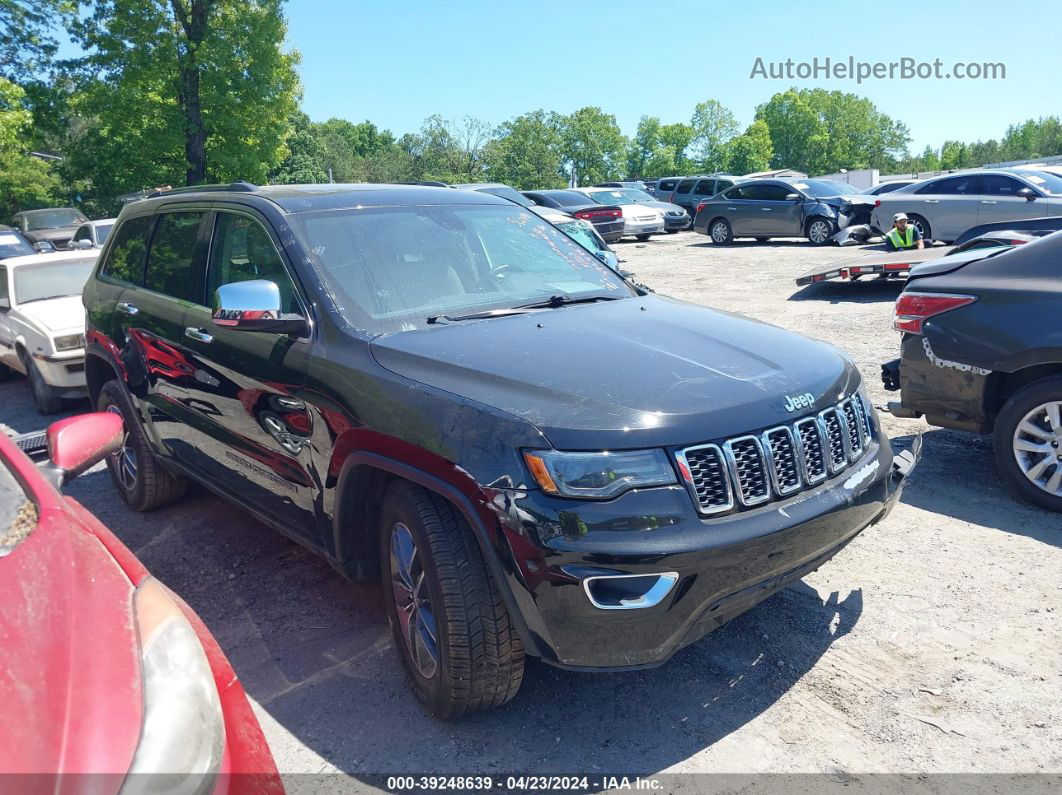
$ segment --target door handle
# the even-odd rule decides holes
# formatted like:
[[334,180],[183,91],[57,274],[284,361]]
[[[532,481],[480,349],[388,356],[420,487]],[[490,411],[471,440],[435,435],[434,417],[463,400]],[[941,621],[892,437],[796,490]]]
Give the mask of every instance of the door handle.
[[212,342],[213,336],[198,328],[192,327],[187,327],[185,330],[185,336],[196,341],[208,344]]
[[138,314],[139,310],[135,305],[125,302],[118,302],[116,305],[117,310],[131,316]]
[[936,200],[928,199],[923,201],[925,202],[923,203],[933,203],[931,204],[939,203],[939,200]]
[[983,200],[979,203],[982,203],[980,204],[993,205],[998,203],[996,201],[988,200]]
[[771,208],[761,208],[761,212],[771,212]]
[[735,211],[738,209],[735,207],[727,207],[727,210],[730,211]]

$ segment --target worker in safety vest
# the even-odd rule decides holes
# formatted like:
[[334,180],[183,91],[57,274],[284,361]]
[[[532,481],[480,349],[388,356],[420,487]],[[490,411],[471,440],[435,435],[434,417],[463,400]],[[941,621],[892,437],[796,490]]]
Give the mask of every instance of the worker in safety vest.
[[908,225],[908,217],[903,213],[896,213],[893,218],[893,228],[886,234],[886,251],[893,251],[912,249],[924,249],[924,243],[921,233],[915,225]]

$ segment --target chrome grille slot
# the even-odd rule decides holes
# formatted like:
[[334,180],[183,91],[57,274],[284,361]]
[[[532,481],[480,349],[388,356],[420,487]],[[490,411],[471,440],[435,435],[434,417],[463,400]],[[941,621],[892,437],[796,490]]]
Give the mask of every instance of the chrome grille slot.
[[870,416],[869,409],[858,393],[852,396],[853,403],[856,407],[859,418],[864,440],[864,444],[869,444],[872,436]]
[[771,495],[770,483],[764,455],[759,441],[754,436],[744,436],[724,442],[724,448],[735,484],[735,491],[742,504],[750,506],[767,501]]
[[863,434],[859,418],[855,408],[853,399],[849,399],[842,402],[840,406],[846,421],[848,433],[850,456],[853,459],[858,458],[863,449]]
[[825,449],[830,472],[835,473],[844,468],[848,459],[847,439],[846,441],[847,431],[843,418],[836,408],[831,408],[823,411],[819,414],[820,421],[826,441]]
[[786,495],[801,489],[801,481],[797,449],[792,432],[788,427],[777,427],[764,432],[762,441],[764,451],[767,455],[775,490],[778,495]]
[[715,445],[705,445],[686,449],[679,453],[680,462],[684,462],[692,480],[691,487],[695,494],[695,498],[701,513],[711,514],[729,510],[734,506],[732,492],[726,470],[726,463],[721,449]]
[[827,478],[827,467],[823,443],[823,437],[820,425],[814,418],[807,418],[796,423],[797,436],[801,450],[805,478],[810,485]]

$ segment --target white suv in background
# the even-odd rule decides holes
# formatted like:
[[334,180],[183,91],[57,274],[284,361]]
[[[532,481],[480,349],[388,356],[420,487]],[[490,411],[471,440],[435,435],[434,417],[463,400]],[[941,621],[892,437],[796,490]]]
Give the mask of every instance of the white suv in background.
[[85,396],[86,392],[85,367],[85,314],[81,299],[82,290],[100,252],[95,250],[14,257],[0,260],[0,378],[6,377],[12,370],[28,376],[36,407],[43,415],[60,411],[62,398]]

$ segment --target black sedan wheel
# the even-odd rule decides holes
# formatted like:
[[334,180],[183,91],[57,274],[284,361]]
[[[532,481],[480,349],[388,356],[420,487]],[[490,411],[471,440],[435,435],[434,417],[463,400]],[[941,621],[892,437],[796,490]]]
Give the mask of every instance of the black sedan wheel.
[[1005,403],[996,420],[993,440],[996,459],[1001,472],[1015,489],[1025,498],[1047,509],[1062,512],[1062,378],[1054,377],[1035,382],[1018,391]]

